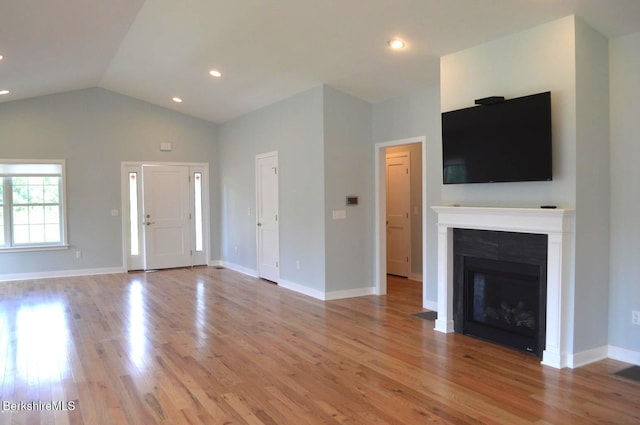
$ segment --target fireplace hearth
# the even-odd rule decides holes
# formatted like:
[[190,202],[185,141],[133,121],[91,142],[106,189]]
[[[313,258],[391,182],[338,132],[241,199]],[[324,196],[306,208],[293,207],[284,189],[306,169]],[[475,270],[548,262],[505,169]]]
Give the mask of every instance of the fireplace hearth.
[[541,357],[545,344],[546,288],[547,235],[482,230],[454,229],[454,327],[455,331],[523,351]]

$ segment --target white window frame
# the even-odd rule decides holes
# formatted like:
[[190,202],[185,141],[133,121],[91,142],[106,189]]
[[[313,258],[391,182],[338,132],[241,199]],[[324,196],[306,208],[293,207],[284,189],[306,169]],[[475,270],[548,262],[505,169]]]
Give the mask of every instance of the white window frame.
[[[0,254],[7,252],[40,251],[68,249],[67,222],[66,173],[66,165],[65,160],[57,159],[0,159],[0,183],[5,185],[3,190],[4,198],[3,203],[4,213],[5,245],[0,246]],[[44,175],[60,175],[60,232],[61,238],[60,242],[50,243],[34,243],[13,245],[12,234],[12,202],[11,197],[7,190],[9,186],[4,180],[5,177],[27,176],[41,176]],[[49,164],[54,172],[49,172],[43,171]]]

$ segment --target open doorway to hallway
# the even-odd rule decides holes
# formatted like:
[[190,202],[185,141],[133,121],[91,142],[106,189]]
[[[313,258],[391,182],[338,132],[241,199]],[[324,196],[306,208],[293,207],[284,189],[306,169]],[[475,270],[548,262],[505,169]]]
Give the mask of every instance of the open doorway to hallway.
[[[388,294],[404,283],[408,286],[416,287],[415,282],[422,282],[422,147],[420,143],[412,143],[393,146],[385,148],[386,212],[386,242],[387,288]],[[420,291],[418,295],[418,300],[422,299]]]

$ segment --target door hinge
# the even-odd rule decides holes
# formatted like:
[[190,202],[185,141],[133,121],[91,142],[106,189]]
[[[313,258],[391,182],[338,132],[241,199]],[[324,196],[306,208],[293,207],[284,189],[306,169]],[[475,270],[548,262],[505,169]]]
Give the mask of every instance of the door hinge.
[[277,167],[272,167],[273,171],[274,169],[274,174],[277,175]]
[[406,214],[406,217],[408,220],[409,216],[408,211]]
[[279,262],[277,260],[276,262],[276,268],[280,267],[279,266]]
[[406,261],[408,264],[409,260],[409,257],[406,257]]
[[406,172],[406,174],[409,174],[409,171],[407,167]]
[[278,216],[276,213],[275,218],[276,223],[278,220]]
[[190,256],[193,256],[193,250],[190,250]]
[[188,175],[188,180],[189,184],[191,181],[191,177],[192,176]]

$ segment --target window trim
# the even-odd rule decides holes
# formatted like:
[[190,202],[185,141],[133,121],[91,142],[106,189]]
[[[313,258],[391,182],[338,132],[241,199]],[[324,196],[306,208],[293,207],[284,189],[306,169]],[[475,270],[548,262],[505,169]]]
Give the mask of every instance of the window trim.
[[[25,244],[0,246],[0,253],[17,252],[27,252],[40,251],[61,250],[69,248],[67,222],[67,207],[66,184],[66,161],[63,159],[0,159],[0,165],[10,165],[5,168],[13,168],[10,166],[23,165],[43,165],[50,164],[60,168],[60,206],[61,210],[60,217],[60,226],[61,240],[59,243]],[[0,177],[10,177],[24,175],[39,175],[36,173],[19,173],[3,172],[0,168]],[[10,208],[12,204],[11,202],[7,203],[5,202],[2,207],[5,208],[5,214],[11,214]],[[7,243],[13,243],[10,239]],[[46,174],[51,176],[51,173]],[[12,225],[11,221],[8,222]]]

